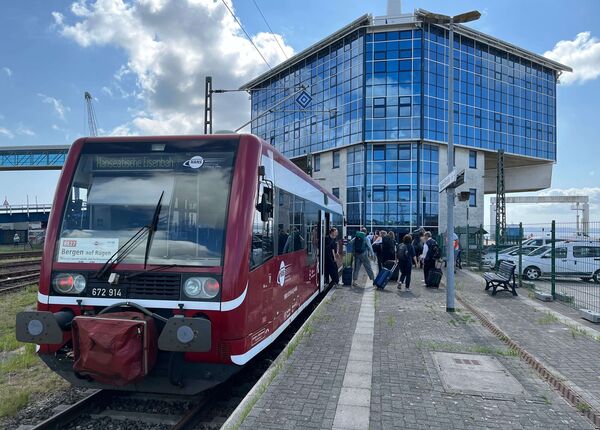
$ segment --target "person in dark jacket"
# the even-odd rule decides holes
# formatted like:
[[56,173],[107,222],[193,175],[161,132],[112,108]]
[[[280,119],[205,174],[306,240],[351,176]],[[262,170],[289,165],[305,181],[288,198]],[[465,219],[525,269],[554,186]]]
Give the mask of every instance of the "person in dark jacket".
[[398,257],[401,276],[399,278],[397,287],[400,291],[404,282],[407,292],[410,292],[411,274],[413,265],[417,266],[417,259],[414,247],[412,244],[412,237],[409,233],[403,237],[401,245],[398,248]]
[[423,234],[424,241],[423,252],[421,258],[423,261],[424,281],[426,284],[428,277],[429,271],[435,267],[436,258],[435,255],[435,249],[439,249],[437,242],[431,237],[431,233],[428,231]]
[[383,264],[385,261],[394,260],[396,259],[396,248],[395,235],[393,231],[391,231],[382,239],[381,254],[381,259]]
[[329,230],[329,234],[326,238],[325,243],[325,252],[324,256],[325,264],[325,282],[329,284],[330,287],[337,285],[339,282],[339,275],[338,266],[336,261],[336,257],[338,254],[337,245],[337,241],[338,231],[334,226]]

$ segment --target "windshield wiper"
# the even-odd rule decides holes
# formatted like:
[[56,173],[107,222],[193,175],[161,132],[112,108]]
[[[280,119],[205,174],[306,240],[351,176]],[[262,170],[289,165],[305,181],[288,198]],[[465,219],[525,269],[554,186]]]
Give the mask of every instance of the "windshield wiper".
[[144,259],[144,269],[146,269],[148,259],[150,250],[153,240],[154,235],[158,227],[159,216],[162,207],[161,204],[164,194],[164,189],[160,196],[159,200],[155,209],[153,217],[148,230],[146,247]]
[[[154,214],[150,224],[142,226],[135,234],[120,247],[117,250],[93,276],[97,279],[101,279],[108,270],[113,268],[118,264],[138,246],[142,241],[146,233],[150,239],[152,229],[156,230],[162,199],[165,191],[163,190],[160,197],[154,212]],[[146,260],[148,251],[146,250]],[[149,243],[147,240],[147,247]]]

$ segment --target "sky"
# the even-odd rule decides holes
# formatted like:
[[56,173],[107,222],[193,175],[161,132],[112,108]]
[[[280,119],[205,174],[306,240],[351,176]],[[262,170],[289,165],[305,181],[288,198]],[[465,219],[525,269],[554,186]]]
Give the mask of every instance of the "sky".
[[[212,74],[214,88],[235,88],[277,64],[366,13],[376,16],[385,15],[387,1],[329,0],[181,0],[168,2],[164,0],[102,0],[58,1],[31,0],[19,2],[3,2],[0,6],[0,146],[68,144],[87,133],[83,92],[89,91],[92,95],[101,135],[202,133],[203,127],[204,77]],[[481,19],[468,25],[490,35],[571,66],[575,72],[563,74],[557,93],[558,161],[553,170],[552,188],[536,193],[544,195],[589,195],[591,199],[591,220],[600,220],[600,177],[598,124],[600,101],[600,1],[580,0],[568,3],[551,0],[504,0],[500,2],[488,0],[404,0],[401,5],[404,13],[419,8],[446,14],[455,14],[474,9],[482,13]],[[27,201],[51,202],[59,172],[0,172],[0,200],[6,197],[11,204],[23,204]],[[229,93],[214,96],[214,129],[234,129],[249,119],[248,97],[244,94]],[[508,222],[538,223],[551,221],[575,222],[575,214],[568,205],[508,205]],[[256,45],[263,58],[247,39],[225,5],[230,8]],[[260,8],[273,32],[269,30],[256,5]]]

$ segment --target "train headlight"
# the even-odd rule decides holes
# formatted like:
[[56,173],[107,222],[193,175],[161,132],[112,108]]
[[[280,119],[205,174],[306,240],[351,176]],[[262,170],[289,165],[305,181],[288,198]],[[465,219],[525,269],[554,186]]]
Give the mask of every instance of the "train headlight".
[[80,274],[74,273],[61,273],[57,274],[53,277],[52,284],[55,291],[62,294],[81,294],[85,290],[86,286],[86,280],[84,276]]
[[220,287],[219,283],[216,279],[208,277],[190,277],[185,281],[183,290],[186,296],[193,299],[212,299],[216,297],[220,291]]

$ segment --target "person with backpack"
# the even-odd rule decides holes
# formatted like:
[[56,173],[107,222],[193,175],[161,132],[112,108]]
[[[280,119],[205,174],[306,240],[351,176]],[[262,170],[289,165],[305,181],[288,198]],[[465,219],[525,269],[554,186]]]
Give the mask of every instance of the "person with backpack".
[[436,240],[431,237],[431,233],[428,231],[426,231],[423,236],[425,242],[423,248],[422,259],[423,257],[424,282],[427,284],[428,275],[431,270],[435,268],[435,263],[440,257],[440,249],[438,244]]
[[389,231],[386,235],[382,240],[381,245],[381,262],[382,264],[387,261],[396,259],[396,248],[395,235],[393,231]]
[[372,282],[374,279],[374,274],[370,264],[369,255],[373,255],[373,249],[370,242],[366,237],[366,228],[362,227],[361,230],[356,232],[355,236],[352,240],[353,244],[354,268],[353,273],[353,286],[358,286],[357,281],[359,272],[362,264],[364,266],[368,276]]
[[406,234],[403,238],[401,243],[398,247],[398,253],[397,257],[399,262],[400,271],[401,275],[398,281],[397,287],[400,291],[404,282],[406,291],[410,293],[411,273],[413,264],[417,266],[417,259],[414,247],[412,244],[412,237],[410,234]]

